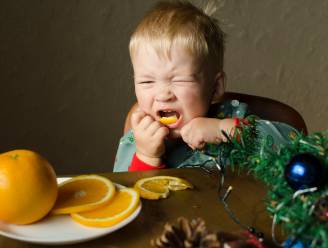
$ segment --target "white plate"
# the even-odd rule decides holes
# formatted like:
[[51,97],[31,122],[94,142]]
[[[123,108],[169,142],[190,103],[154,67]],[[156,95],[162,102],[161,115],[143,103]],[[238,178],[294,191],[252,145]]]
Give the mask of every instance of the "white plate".
[[[16,225],[0,222],[0,235],[2,235],[14,239],[32,243],[53,245],[62,244],[69,244],[78,243],[94,239],[111,233],[123,227],[128,224],[137,217],[141,210],[141,204],[140,202],[135,211],[127,218],[121,222],[113,226],[106,228],[94,228],[81,225],[72,220],[70,216],[68,215],[50,216],[45,218],[38,222],[27,225]],[[58,184],[70,178],[57,178]],[[119,187],[125,187],[120,185],[116,184]]]

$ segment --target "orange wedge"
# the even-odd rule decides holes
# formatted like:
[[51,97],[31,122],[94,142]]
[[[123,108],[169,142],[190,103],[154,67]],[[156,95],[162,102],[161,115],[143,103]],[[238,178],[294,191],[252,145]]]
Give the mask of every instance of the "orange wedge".
[[170,190],[175,191],[180,190],[184,190],[188,188],[193,188],[193,185],[191,184],[187,181],[183,179],[177,177],[167,176],[154,176],[156,177],[151,177],[139,179],[135,184],[134,187],[140,194],[141,198],[152,200],[156,200],[160,198],[164,198],[168,197],[169,193]]
[[114,197],[115,193],[115,187],[113,183],[107,178],[101,176],[95,175],[84,175],[80,176],[74,177],[69,180],[65,181],[58,186],[58,196],[55,204],[51,212],[53,214],[67,214],[91,210],[102,206],[106,204]]
[[172,116],[168,117],[162,117],[160,118],[160,122],[165,125],[167,125],[175,123],[177,121],[177,117],[175,116]]
[[89,211],[80,213],[74,213],[70,216],[77,222],[83,225],[95,227],[109,227],[114,225],[120,222],[130,216],[132,212],[136,209],[140,201],[139,194],[137,191],[131,188],[123,188],[118,190],[113,199],[106,205],[101,207],[94,210]]

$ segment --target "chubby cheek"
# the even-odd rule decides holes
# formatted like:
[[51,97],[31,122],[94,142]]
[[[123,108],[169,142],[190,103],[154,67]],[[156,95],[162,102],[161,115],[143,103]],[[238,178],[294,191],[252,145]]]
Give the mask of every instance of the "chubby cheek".
[[198,92],[188,92],[182,97],[183,101],[182,100],[183,116],[183,125],[190,121],[192,119],[198,117],[202,117],[206,115],[209,107],[209,100],[204,96]]
[[142,91],[138,91],[136,88],[136,95],[138,103],[140,109],[146,113],[152,115],[152,108],[153,98],[150,94],[146,94]]

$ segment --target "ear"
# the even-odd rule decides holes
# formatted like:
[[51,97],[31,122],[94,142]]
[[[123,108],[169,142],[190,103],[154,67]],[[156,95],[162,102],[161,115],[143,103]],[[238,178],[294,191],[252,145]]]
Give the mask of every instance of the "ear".
[[214,104],[220,101],[225,91],[226,83],[226,76],[224,72],[222,71],[223,72],[218,72],[215,77],[215,81],[213,91],[214,91],[213,94],[211,103]]

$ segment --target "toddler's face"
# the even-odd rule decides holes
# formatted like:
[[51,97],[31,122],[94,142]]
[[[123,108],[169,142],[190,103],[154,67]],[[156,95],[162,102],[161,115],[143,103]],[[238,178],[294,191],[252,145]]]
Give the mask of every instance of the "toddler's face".
[[150,45],[142,45],[132,57],[132,61],[134,72],[135,91],[140,109],[152,116],[156,120],[160,120],[161,117],[177,116],[177,120],[174,124],[167,125],[171,130],[172,137],[179,137],[179,130],[187,123],[195,117],[201,117],[206,115],[210,104],[217,89],[215,79],[215,75],[208,75],[212,73],[204,71],[199,62],[185,50],[178,46],[172,47],[170,58],[160,57]]

